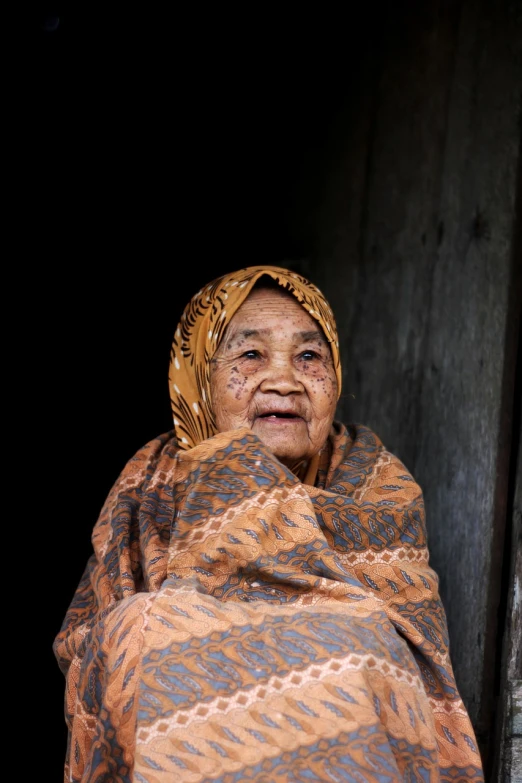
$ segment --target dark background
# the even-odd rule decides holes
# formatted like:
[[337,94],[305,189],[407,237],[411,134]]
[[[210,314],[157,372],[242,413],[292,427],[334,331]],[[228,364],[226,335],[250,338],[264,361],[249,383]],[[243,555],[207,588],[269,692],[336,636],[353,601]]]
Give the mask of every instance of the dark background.
[[41,570],[43,551],[46,601],[37,611],[43,646],[45,705],[44,733],[46,780],[60,781],[67,738],[63,716],[64,681],[51,647],[91,550],[90,534],[104,500],[126,461],[147,441],[172,427],[167,380],[170,340],[184,305],[202,284],[227,271],[260,262],[291,265],[311,252],[306,219],[316,204],[330,125],[347,90],[357,89],[357,62],[362,50],[374,49],[376,58],[383,38],[393,33],[393,13],[345,9],[343,16],[293,15],[268,14],[263,5],[233,12],[220,8],[161,10],[142,7],[113,11],[104,6],[75,4],[75,9],[55,4],[29,14],[25,29],[30,61],[31,190],[34,206],[30,227],[36,249],[35,272],[30,275],[33,295],[30,369],[34,426],[30,427],[29,441],[37,440],[38,507],[46,509],[46,542],[36,555]]

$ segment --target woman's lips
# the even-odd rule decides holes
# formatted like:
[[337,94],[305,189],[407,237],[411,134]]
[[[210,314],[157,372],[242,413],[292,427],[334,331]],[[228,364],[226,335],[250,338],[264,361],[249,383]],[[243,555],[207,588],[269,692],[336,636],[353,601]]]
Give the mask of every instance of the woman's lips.
[[290,413],[272,413],[268,414],[263,414],[258,417],[260,418],[301,418],[296,415],[298,414]]
[[295,424],[300,423],[304,421],[302,417],[292,414],[267,414],[256,417],[256,421],[278,426]]

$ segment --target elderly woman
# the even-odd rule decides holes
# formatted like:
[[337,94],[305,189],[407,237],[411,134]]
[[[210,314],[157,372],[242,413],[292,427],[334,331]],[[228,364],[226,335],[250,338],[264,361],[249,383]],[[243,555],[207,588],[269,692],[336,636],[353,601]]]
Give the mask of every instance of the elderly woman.
[[332,311],[319,290],[298,274],[274,266],[242,268],[207,285],[186,307],[174,337],[168,376],[175,429],[148,443],[128,462],[109,495],[92,534],[93,552],[55,643],[55,653],[66,678],[66,717],[69,733],[64,780],[152,783],[335,781],[390,783],[409,781],[483,781],[481,762],[469,717],[457,690],[449,656],[445,614],[439,598],[437,576],[429,566],[422,492],[403,464],[365,426],[346,426],[334,419],[342,382],[337,331]]

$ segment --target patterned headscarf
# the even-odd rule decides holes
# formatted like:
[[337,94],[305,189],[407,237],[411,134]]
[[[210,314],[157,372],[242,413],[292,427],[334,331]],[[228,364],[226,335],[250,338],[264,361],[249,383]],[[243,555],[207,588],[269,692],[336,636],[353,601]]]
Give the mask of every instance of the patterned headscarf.
[[216,279],[197,292],[185,308],[174,336],[171,350],[169,372],[169,389],[176,436],[180,449],[190,449],[218,432],[211,407],[210,388],[211,360],[219,345],[227,326],[258,280],[265,275],[274,280],[286,291],[294,296],[309,314],[320,324],[329,343],[336,373],[339,397],[341,390],[341,371],[337,328],[331,308],[320,290],[301,275],[283,268],[272,266],[254,266],[241,269]]

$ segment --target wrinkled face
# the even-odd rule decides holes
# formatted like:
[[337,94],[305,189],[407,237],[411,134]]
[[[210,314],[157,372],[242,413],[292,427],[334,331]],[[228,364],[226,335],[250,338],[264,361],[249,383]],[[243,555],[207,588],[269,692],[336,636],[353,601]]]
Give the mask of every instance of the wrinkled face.
[[293,296],[277,289],[254,289],[232,318],[213,360],[211,379],[212,406],[219,432],[248,426],[284,464],[291,468],[315,455],[326,442],[335,413],[337,398],[337,383],[330,349],[321,327],[304,309]]

